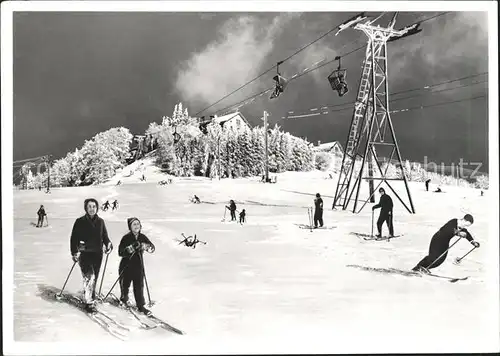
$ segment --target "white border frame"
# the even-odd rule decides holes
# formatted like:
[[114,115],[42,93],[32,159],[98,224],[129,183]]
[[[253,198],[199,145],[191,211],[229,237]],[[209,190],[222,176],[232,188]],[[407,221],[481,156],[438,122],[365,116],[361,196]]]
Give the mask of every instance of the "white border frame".
[[[169,339],[164,343],[151,344],[111,342],[101,344],[87,345],[83,348],[73,343],[33,343],[13,341],[13,200],[12,177],[13,142],[13,11],[81,11],[104,12],[114,11],[125,12],[170,12],[174,11],[195,12],[295,12],[390,11],[488,11],[489,55],[489,157],[490,191],[487,197],[491,198],[490,235],[500,236],[498,222],[499,213],[498,196],[499,191],[498,142],[498,33],[497,1],[463,1],[459,2],[437,1],[281,1],[146,1],[142,2],[122,1],[19,1],[17,2],[1,2],[1,58],[2,118],[1,122],[2,136],[2,177],[3,283],[3,342],[5,354],[37,354],[41,355],[56,354],[139,354],[143,353],[156,354],[171,353],[175,354],[272,353],[353,353],[398,352],[398,340],[383,341],[380,350],[366,349],[354,334],[351,349],[339,349],[332,345],[332,340],[325,340],[325,345],[308,344],[308,340],[269,340],[265,339],[239,340],[222,337],[218,340],[194,339],[190,337]],[[491,254],[491,261],[496,261],[496,271],[492,271],[489,281],[499,286],[499,239],[491,239],[495,244],[487,247]],[[415,349],[407,352],[448,352],[444,344],[443,350],[426,350],[424,345],[414,345]],[[499,352],[498,345],[496,350],[479,350],[476,352]],[[500,301],[498,288],[492,298]],[[498,307],[492,313],[500,316]],[[492,326],[498,331],[500,325]],[[443,342],[452,343],[452,339]]]

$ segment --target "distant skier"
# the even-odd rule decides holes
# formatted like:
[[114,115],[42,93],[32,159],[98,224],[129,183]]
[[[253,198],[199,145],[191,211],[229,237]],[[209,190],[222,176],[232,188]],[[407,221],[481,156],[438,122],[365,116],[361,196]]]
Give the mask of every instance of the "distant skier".
[[117,211],[118,207],[118,202],[119,201],[115,200],[114,201],[112,204],[112,210],[113,212],[116,208]]
[[103,211],[107,211],[109,209],[110,205],[110,204],[108,200],[103,204],[102,209]]
[[41,205],[37,213],[38,217],[38,221],[36,227],[43,227],[43,224],[44,218],[46,215],[46,213],[43,205]]
[[318,228],[318,224],[319,222],[319,227],[323,227],[323,201],[319,193],[317,193],[315,198],[314,201],[315,208],[314,217],[314,228]]
[[152,243],[141,231],[142,226],[138,218],[134,217],[127,220],[129,232],[122,237],[119,247],[118,252],[121,259],[119,267],[121,295],[120,300],[123,304],[130,306],[129,299],[129,289],[132,281],[135,300],[138,311],[150,316],[151,312],[145,308],[144,290],[144,281],[143,250],[152,253],[155,251],[155,247]]
[[394,236],[393,221],[393,202],[390,196],[386,194],[384,188],[380,188],[379,193],[381,194],[379,203],[373,206],[372,209],[373,210],[381,208],[380,214],[377,223],[378,234],[375,236],[379,239],[382,235],[382,226],[385,221],[389,229],[389,236],[392,237]]
[[98,203],[95,199],[91,198],[84,201],[84,207],[86,214],[75,221],[72,231],[70,241],[70,249],[73,261],[79,263],[83,277],[84,299],[88,311],[95,311],[95,291],[96,283],[101,265],[103,254],[103,246],[105,249],[105,253],[108,254],[112,251],[113,246],[109,238],[104,220],[97,215],[98,209]]
[[230,200],[230,205],[225,207],[229,210],[230,210],[231,216],[231,221],[236,221],[236,213],[237,207],[234,201],[235,200]]
[[243,210],[239,213],[239,223],[242,224],[245,222],[246,213],[245,209],[241,209]]
[[439,193],[443,192],[442,191],[440,187],[439,187],[433,192]]
[[121,185],[121,180],[119,180],[116,185],[118,186]]
[[200,204],[201,202],[201,201],[197,195],[194,195],[193,199],[192,197],[192,202],[196,204]]
[[477,242],[476,242],[466,228],[472,225],[474,221],[473,216],[469,214],[467,214],[461,219],[454,218],[449,221],[439,229],[439,231],[434,234],[431,240],[429,248],[429,254],[422,259],[412,270],[415,271],[430,272],[427,270],[440,266],[445,260],[447,256],[447,251],[449,248],[450,240],[455,236],[459,236],[464,237],[476,248],[481,245]]
[[146,181],[146,178],[144,174],[142,174],[142,178],[141,179],[142,181]]
[[484,192],[485,191],[481,190],[481,196],[484,196]]
[[431,179],[428,179],[425,181],[426,191],[429,191],[429,185],[431,181]]

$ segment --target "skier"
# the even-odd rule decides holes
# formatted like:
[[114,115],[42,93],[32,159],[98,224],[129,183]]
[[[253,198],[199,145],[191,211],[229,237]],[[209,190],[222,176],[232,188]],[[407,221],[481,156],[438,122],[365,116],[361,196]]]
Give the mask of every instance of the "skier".
[[246,213],[245,209],[242,209],[242,210],[239,215],[239,223],[242,224],[245,222]]
[[429,191],[429,185],[431,181],[431,179],[428,179],[425,181],[426,191]]
[[103,245],[105,248],[105,253],[108,254],[112,251],[113,246],[109,238],[104,220],[97,215],[98,209],[98,202],[92,198],[84,200],[84,207],[86,214],[75,221],[72,231],[70,241],[70,249],[73,261],[79,263],[83,278],[84,292],[84,300],[86,304],[86,309],[91,312],[95,310],[95,288],[101,265],[103,254]]
[[47,214],[46,213],[43,205],[41,205],[37,213],[38,217],[38,221],[36,227],[43,227],[43,222],[44,218]]
[[443,192],[442,191],[440,187],[439,187],[433,192],[439,193]]
[[126,306],[130,306],[128,298],[130,284],[133,282],[133,288],[136,304],[138,311],[151,316],[151,312],[145,308],[145,302],[143,290],[144,284],[144,280],[143,251],[154,253],[155,247],[147,237],[141,233],[141,222],[135,217],[127,219],[129,232],[122,237],[119,247],[118,252],[121,259],[119,267],[121,295],[120,301]]
[[382,235],[382,226],[385,221],[388,225],[389,231],[389,236],[394,238],[393,219],[393,202],[390,196],[386,194],[384,188],[380,188],[379,193],[381,194],[379,203],[372,207],[372,212],[376,209],[381,208],[380,214],[377,223],[378,234],[375,236],[379,239]]
[[201,203],[200,198],[195,195],[194,194],[193,203],[197,204]]
[[236,221],[236,213],[237,207],[234,201],[235,200],[230,200],[230,205],[225,207],[230,210],[231,216],[231,221]]
[[103,204],[103,208],[102,206],[103,211],[107,211],[108,210],[110,205],[109,201],[107,201]]
[[319,193],[317,193],[315,198],[314,201],[315,208],[314,217],[314,228],[318,228],[318,222],[321,228],[322,226],[323,228],[323,201]]
[[476,248],[480,246],[480,244],[474,240],[470,233],[465,229],[473,224],[474,220],[472,215],[467,214],[461,219],[454,218],[449,221],[439,229],[439,231],[434,234],[431,240],[429,248],[429,254],[422,259],[412,270],[415,271],[420,271],[428,273],[429,269],[438,267],[445,261],[449,247],[450,240],[455,236],[459,236],[464,237]]
[[484,192],[485,191],[481,190],[481,196],[484,196]]
[[118,206],[118,202],[119,201],[115,200],[112,205],[112,210],[113,212],[116,208],[117,211]]
[[121,180],[119,180],[116,185],[118,186],[121,185]]

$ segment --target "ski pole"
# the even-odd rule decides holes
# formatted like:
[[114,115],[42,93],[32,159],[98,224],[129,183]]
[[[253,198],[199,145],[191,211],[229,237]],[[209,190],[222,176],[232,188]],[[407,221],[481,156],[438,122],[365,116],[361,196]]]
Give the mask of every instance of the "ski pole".
[[459,239],[458,239],[445,251],[436,259],[426,268],[429,269],[439,260],[457,243],[462,239],[462,236],[460,236]]
[[62,297],[62,293],[68,281],[77,262],[78,261],[74,261],[74,262],[67,277],[61,290],[59,294],[56,294],[56,299],[58,299]]
[[470,250],[463,256],[459,258],[456,258],[455,261],[456,264],[459,264],[461,261],[462,260],[469,254],[478,247],[475,246]]
[[101,294],[101,292],[104,278],[106,269],[109,256],[109,254],[106,254],[105,262],[102,274],[101,281],[98,293],[99,297]]
[[141,261],[144,278],[146,286],[147,294],[148,294],[149,306],[151,307],[153,304],[151,300],[150,295],[148,284],[146,276],[144,263],[142,255],[139,252],[139,256]]
[[48,220],[48,216],[47,215],[45,217],[46,221],[46,225],[48,228],[49,225]]
[[371,237],[373,237],[374,223],[374,210],[372,210],[371,223]]
[[[107,294],[103,299],[103,301],[107,299],[107,298],[110,294],[118,282],[129,265],[130,261],[129,259],[129,262],[124,268],[119,275],[119,276],[112,286],[110,290]],[[135,251],[131,254],[130,259],[131,259],[135,253]]]

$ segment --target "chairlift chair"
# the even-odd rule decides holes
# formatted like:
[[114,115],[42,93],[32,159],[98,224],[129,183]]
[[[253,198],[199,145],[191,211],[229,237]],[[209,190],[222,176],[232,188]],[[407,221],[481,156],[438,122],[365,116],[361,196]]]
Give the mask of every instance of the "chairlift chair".
[[333,90],[336,90],[340,98],[348,92],[348,87],[346,82],[346,78],[347,70],[342,68],[341,67],[341,61],[340,63],[341,57],[339,56],[338,55],[335,59],[339,61],[339,63],[338,68],[331,73],[328,77],[329,82]]
[[284,90],[288,83],[288,80],[281,75],[279,71],[279,65],[283,62],[281,61],[277,63],[277,74],[272,78],[275,82],[275,88],[271,96],[270,95],[270,99],[278,98],[280,94],[284,92]]

